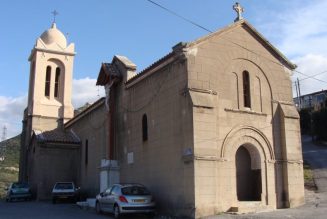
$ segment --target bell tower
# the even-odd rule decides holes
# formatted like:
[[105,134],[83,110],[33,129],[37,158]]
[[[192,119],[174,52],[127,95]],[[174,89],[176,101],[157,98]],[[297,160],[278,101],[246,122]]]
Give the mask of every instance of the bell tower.
[[38,133],[52,130],[57,128],[62,129],[64,123],[73,117],[74,111],[71,101],[72,89],[72,81],[73,63],[75,54],[74,43],[67,45],[67,40],[63,33],[57,28],[54,20],[50,28],[42,33],[42,35],[37,39],[29,57],[30,67],[30,73],[28,97],[28,105],[24,112],[21,140],[20,163],[19,181],[28,181],[28,155],[29,145],[33,132]]
[[71,101],[72,85],[72,80],[73,62],[75,54],[73,42],[67,46],[67,40],[63,33],[56,27],[56,23],[53,22],[50,29],[46,30],[37,40],[35,45],[29,57],[30,65],[30,75],[28,101],[27,112],[29,119],[31,130],[35,130],[44,131],[56,128],[73,117],[73,109]]

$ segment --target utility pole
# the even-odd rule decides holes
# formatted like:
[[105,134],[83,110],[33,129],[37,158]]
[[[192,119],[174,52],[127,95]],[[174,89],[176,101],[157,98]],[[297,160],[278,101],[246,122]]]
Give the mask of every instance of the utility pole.
[[4,161],[5,157],[5,150],[6,146],[4,141],[6,140],[7,131],[7,127],[5,125],[3,128],[1,139],[2,146],[1,144],[0,149],[0,162],[3,161]]
[[297,83],[295,80],[294,85],[295,83],[296,92],[296,96],[297,98],[296,97],[297,101],[297,108],[300,112],[300,103],[298,89]]
[[298,89],[299,96],[300,110],[302,107],[301,95],[300,86],[299,79],[297,77],[297,81],[298,87],[297,85]]
[[3,128],[2,137],[1,136],[1,141],[5,141],[6,139],[7,132],[7,128],[4,124]]

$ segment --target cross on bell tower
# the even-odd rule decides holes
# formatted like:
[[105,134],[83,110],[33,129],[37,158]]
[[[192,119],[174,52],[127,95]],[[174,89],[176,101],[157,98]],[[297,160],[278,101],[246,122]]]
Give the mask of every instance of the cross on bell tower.
[[51,12],[53,15],[53,23],[56,23],[56,17],[59,13],[55,10]]
[[244,8],[237,2],[233,5],[233,9],[236,11],[237,15],[237,18],[233,21],[236,22],[240,20],[243,20],[242,13],[244,12]]

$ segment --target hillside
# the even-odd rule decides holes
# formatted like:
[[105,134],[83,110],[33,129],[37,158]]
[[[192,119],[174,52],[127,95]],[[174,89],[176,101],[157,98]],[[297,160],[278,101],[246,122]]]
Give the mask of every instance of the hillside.
[[[4,160],[0,162],[0,198],[2,198],[3,197],[5,193],[4,188],[6,188],[11,182],[19,180],[18,179],[18,174],[20,147],[20,135],[17,136],[2,142],[0,142],[0,149],[1,149],[5,148],[4,153]],[[2,152],[1,155],[2,157]]]

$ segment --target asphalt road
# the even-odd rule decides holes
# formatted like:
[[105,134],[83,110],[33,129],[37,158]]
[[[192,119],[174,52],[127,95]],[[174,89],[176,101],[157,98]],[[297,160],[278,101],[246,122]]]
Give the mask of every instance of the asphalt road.
[[318,189],[318,192],[321,193],[327,192],[327,145],[325,146],[320,146],[314,145],[311,141],[311,137],[307,136],[306,136],[302,138],[303,156],[304,160],[306,160],[310,165],[313,170],[314,178],[316,184]]
[[0,218],[3,219],[71,219],[76,218],[80,219],[93,218],[111,218],[110,215],[97,215],[94,210],[84,210],[80,209],[77,205],[68,203],[58,204],[54,205],[50,202],[41,202],[29,201],[31,202],[22,201],[12,202],[8,203],[4,201],[0,201]]
[[[75,204],[67,203],[52,204],[51,202],[22,201],[12,202],[8,203],[2,200],[0,202],[0,219],[94,219],[99,219],[103,218],[108,219],[113,219],[112,214],[102,214],[100,215],[96,214],[95,210],[90,208],[88,209],[82,209]],[[128,215],[121,218],[124,219],[149,219],[149,217],[145,215]]]

